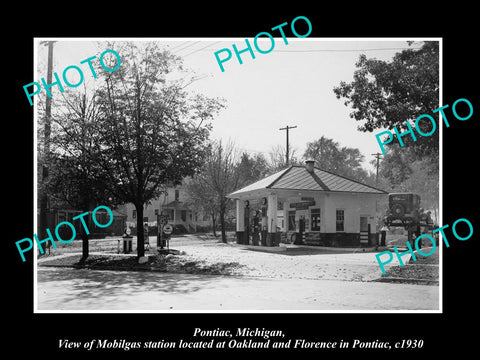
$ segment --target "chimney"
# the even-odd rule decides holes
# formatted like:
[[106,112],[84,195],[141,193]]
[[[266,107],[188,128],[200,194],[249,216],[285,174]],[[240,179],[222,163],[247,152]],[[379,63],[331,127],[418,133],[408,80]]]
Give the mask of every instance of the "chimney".
[[313,173],[314,169],[314,165],[315,161],[310,159],[305,161],[305,167],[308,172]]

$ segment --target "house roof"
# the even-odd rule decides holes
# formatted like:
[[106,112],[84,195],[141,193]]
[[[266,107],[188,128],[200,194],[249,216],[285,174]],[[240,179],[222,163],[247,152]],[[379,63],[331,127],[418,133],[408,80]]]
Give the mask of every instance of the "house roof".
[[[77,209],[76,209],[66,204],[60,204],[62,205],[58,205],[51,208],[52,211],[63,212],[68,212],[81,213],[84,211]],[[112,213],[114,217],[123,217],[127,216],[126,214],[126,210],[122,208],[121,209],[122,205],[119,205],[118,208],[109,207],[109,208]],[[101,213],[107,211],[104,209],[97,210]],[[88,212],[92,213],[93,209]]]
[[176,200],[174,200],[162,206],[164,208],[182,209],[187,209],[187,208],[183,202]]
[[293,165],[289,167],[232,193],[227,197],[234,198],[242,194],[265,189],[280,190],[312,191],[333,192],[366,193],[375,194],[387,194],[387,192],[359,182],[315,167],[313,172],[310,173],[304,166]]

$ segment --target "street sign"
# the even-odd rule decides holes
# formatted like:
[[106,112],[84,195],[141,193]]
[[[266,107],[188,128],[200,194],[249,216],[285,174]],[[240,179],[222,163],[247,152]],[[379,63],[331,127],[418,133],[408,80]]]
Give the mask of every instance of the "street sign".
[[173,228],[172,225],[168,224],[167,224],[163,226],[163,232],[168,235],[169,235],[173,232]]
[[168,215],[163,215],[164,214],[160,215],[157,215],[157,222],[158,224],[162,224],[163,225],[168,223],[169,217]]

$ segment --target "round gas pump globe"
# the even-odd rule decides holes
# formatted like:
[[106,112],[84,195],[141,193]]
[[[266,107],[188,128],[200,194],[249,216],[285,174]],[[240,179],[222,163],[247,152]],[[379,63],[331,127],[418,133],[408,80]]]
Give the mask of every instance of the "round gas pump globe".
[[131,232],[130,228],[127,226],[125,231],[126,235],[130,236]]

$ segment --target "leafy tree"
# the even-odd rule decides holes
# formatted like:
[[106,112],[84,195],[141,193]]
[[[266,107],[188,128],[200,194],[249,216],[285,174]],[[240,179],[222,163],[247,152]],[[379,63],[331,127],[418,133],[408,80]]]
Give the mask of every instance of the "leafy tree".
[[323,136],[320,139],[307,143],[307,147],[303,156],[306,159],[313,159],[319,168],[336,173],[336,174],[362,181],[366,180],[369,176],[366,170],[363,169],[361,164],[364,159],[364,157],[357,148],[341,147],[339,143]]
[[[51,151],[48,162],[49,176],[43,184],[42,190],[50,193],[50,202],[58,205],[67,204],[72,208],[85,212],[91,211],[99,204],[110,206],[114,205],[116,198],[114,193],[108,191],[98,159],[99,155],[94,144],[98,136],[98,107],[93,99],[88,97],[85,88],[83,93],[71,93],[62,96],[61,100],[57,102],[55,109],[52,115],[52,136],[50,142]],[[83,226],[79,226],[82,242],[82,261],[86,260],[89,254],[89,236]]]
[[427,159],[415,160],[411,165],[412,175],[402,184],[406,190],[406,191],[413,192],[420,194],[422,207],[426,210],[432,210],[434,219],[438,222],[439,198],[438,164],[439,163],[433,163]]
[[246,186],[255,182],[265,177],[269,174],[269,165],[267,159],[261,154],[256,154],[250,155],[244,151],[241,156],[239,162],[237,166],[237,170],[239,173],[239,182],[238,186],[241,187]]
[[412,192],[420,195],[422,207],[427,210],[433,211],[433,216],[438,220],[439,199],[438,162],[432,162],[429,158],[417,159],[411,150],[402,148],[396,144],[390,147],[380,163],[379,180],[379,187],[390,192]]
[[[368,59],[365,55],[361,55],[356,65],[357,69],[354,73],[354,79],[351,83],[341,82],[339,86],[333,89],[338,99],[343,98],[346,106],[350,106],[353,110],[350,116],[361,123],[357,128],[364,132],[385,129],[392,130],[395,125],[399,131],[406,131],[405,121],[413,123],[419,115],[428,114],[437,119],[437,127],[440,127],[439,116],[431,112],[439,107],[439,42],[427,41],[418,49],[407,49],[396,54],[391,61],[383,61],[375,59]],[[417,193],[421,195],[424,206],[435,210],[438,209],[439,149],[439,129],[428,137],[417,136],[416,143],[408,136],[403,138],[406,147],[400,147],[395,140],[386,147],[387,151],[380,164],[379,179],[379,187],[393,191]],[[423,132],[431,131],[431,124],[426,121],[418,123]]]
[[[439,107],[439,46],[437,41],[426,41],[420,49],[406,49],[396,54],[391,61],[385,61],[374,59],[368,59],[365,55],[361,55],[356,65],[357,69],[354,73],[354,79],[351,83],[341,82],[339,86],[333,89],[338,99],[343,98],[346,106],[350,106],[354,111],[349,115],[356,120],[364,122],[357,128],[364,132],[371,132],[377,129],[393,129],[394,125],[399,129],[407,129],[405,121],[414,121],[420,114],[429,114],[437,118],[438,124],[438,115],[432,114],[433,110]],[[432,155],[437,156],[439,144],[438,130],[429,137],[417,137],[417,142],[408,141],[409,146],[414,145],[417,156]],[[423,132],[431,131],[431,125],[426,122],[419,122]]]
[[388,147],[385,155],[380,163],[379,176],[386,180],[386,188],[391,189],[396,189],[409,178],[412,174],[411,164],[413,160],[411,152],[408,148],[406,149],[399,146],[399,144],[393,144],[392,146]]
[[[49,122],[48,141],[45,136],[45,105],[46,94],[40,94],[38,101],[38,135],[37,152],[38,193],[40,199],[47,195],[50,209],[67,207],[83,212],[89,212],[100,204],[113,208],[116,200],[115,195],[107,192],[102,180],[99,176],[102,172],[98,162],[92,160],[99,155],[95,154],[93,144],[98,137],[97,125],[98,119],[98,107],[84,83],[83,88],[76,91],[57,94],[52,101],[51,114]],[[82,256],[81,261],[85,261],[89,255],[89,235],[82,226],[74,222],[82,240]],[[88,228],[92,229],[90,217],[84,217]],[[51,220],[44,225],[52,228],[55,224]],[[48,177],[41,176],[43,171],[47,171]],[[49,243],[44,245],[49,247]]]
[[[121,66],[116,70],[107,74],[104,83],[100,85],[96,93],[96,100],[100,107],[100,125],[98,129],[98,141],[94,143],[100,155],[99,160],[107,187],[123,201],[133,203],[137,212],[137,257],[144,257],[143,216],[144,205],[160,195],[163,183],[179,184],[184,177],[194,175],[202,164],[206,151],[206,144],[210,127],[208,122],[222,106],[220,101],[199,95],[191,96],[183,89],[195,79],[185,79],[181,59],[160,48],[157,43],[149,42],[138,46],[133,43],[116,43],[108,45],[110,49],[115,49],[121,57]],[[115,64],[108,64],[107,67],[114,68]]]

